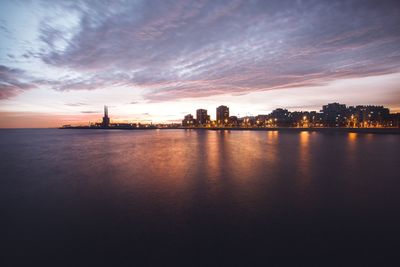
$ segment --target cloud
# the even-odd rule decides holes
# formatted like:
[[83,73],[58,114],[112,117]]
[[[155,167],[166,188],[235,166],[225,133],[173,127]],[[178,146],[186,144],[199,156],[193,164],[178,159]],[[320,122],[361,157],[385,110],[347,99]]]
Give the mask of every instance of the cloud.
[[19,69],[14,68],[10,68],[6,66],[0,65],[0,99],[5,99],[10,98],[17,95],[22,92],[29,89],[36,88],[36,85],[28,81],[27,82],[28,77],[25,72]]
[[91,90],[120,86],[145,89],[144,99],[151,101],[167,101],[175,99],[202,97],[223,94],[242,95],[250,92],[323,85],[338,79],[365,77],[399,72],[400,66],[400,7],[395,0],[379,3],[372,1],[289,1],[283,0],[261,1],[177,1],[155,0],[151,1],[103,1],[45,2],[51,7],[55,6],[67,14],[72,14],[79,19],[74,27],[60,26],[49,20],[40,24],[40,37],[42,48],[41,52],[25,54],[39,56],[47,65],[72,70],[79,74],[72,77],[64,77],[60,79],[44,78],[35,80],[36,84],[47,85],[58,91],[78,90]]
[[82,103],[78,102],[79,103],[70,103],[64,104],[68,106],[75,107],[83,106],[88,105],[86,103]]

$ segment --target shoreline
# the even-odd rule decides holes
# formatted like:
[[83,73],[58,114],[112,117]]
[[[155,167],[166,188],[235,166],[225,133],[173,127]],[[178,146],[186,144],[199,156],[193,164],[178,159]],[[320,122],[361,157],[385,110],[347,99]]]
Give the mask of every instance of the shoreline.
[[351,133],[374,134],[400,134],[400,128],[333,128],[335,127],[330,128],[326,127],[327,128],[307,128],[287,127],[265,128],[232,128],[226,127],[224,128],[179,128],[182,129],[207,130],[212,130],[216,131],[221,130],[226,131],[224,130],[243,131],[276,131],[297,132],[301,132],[305,131],[310,132],[321,132],[330,133],[334,132]]
[[305,131],[310,132],[317,132],[330,133],[334,132],[349,133],[372,134],[400,134],[400,128],[333,128],[307,128],[287,127],[265,128],[252,128],[230,127],[224,127],[222,128],[218,127],[202,128],[184,127],[174,128],[176,127],[162,128],[157,127],[129,128],[100,128],[78,127],[69,127],[67,128],[57,128],[60,129],[81,129],[104,130],[171,130],[173,129],[184,130],[217,131],[271,131],[294,132],[301,132]]

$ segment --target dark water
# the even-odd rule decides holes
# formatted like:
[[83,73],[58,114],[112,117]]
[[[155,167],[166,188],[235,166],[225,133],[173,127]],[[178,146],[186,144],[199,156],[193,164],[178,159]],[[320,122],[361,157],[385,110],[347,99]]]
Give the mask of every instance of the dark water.
[[400,179],[399,170],[400,136],[335,133],[296,133],[274,132],[166,130],[131,131],[72,130],[0,130],[1,255],[1,266],[201,266],[358,266],[399,266]]

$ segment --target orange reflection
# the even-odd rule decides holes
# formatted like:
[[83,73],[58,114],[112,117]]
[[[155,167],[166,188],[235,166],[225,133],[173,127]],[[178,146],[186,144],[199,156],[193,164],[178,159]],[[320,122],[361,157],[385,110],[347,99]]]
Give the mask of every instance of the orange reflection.
[[277,131],[268,131],[267,136],[268,136],[268,140],[276,140],[278,137],[279,132]]
[[357,133],[349,133],[348,136],[348,140],[351,142],[355,142],[357,138]]
[[299,157],[299,170],[302,174],[302,176],[307,178],[307,181],[301,181],[304,182],[309,182],[310,171],[310,154],[309,147],[310,133],[307,131],[303,131],[301,133],[300,131],[300,136]]
[[308,145],[310,134],[308,131],[302,131],[301,133],[300,131],[300,136],[301,146],[308,146]]
[[229,159],[228,165],[231,170],[236,182],[242,183],[240,182],[246,183],[246,179],[249,173],[252,173],[252,169],[257,168],[254,165],[258,159],[262,158],[262,150],[260,145],[257,145],[260,143],[261,135],[257,135],[250,131],[244,131],[242,132],[235,132],[229,140],[226,140],[226,146],[225,151],[227,159]]
[[358,136],[359,137],[357,133],[349,133],[347,139],[347,162],[352,168],[356,163],[356,157],[355,152],[356,154],[356,148],[358,140]]
[[[272,165],[276,164],[278,159],[278,142],[279,132],[277,131],[268,131],[267,136],[267,140],[266,157],[269,164]],[[271,167],[273,166],[268,166]]]
[[348,136],[347,141],[348,139],[348,143],[349,153],[350,153],[354,152],[358,136],[358,134],[356,133],[349,133]]
[[[254,208],[251,203],[255,203],[259,194],[259,190],[266,190],[268,183],[274,181],[270,178],[276,175],[278,168],[276,165],[277,145],[277,132],[269,134],[275,137],[265,138],[265,132],[245,131],[232,131],[231,135],[227,135],[223,141],[223,146],[220,146],[220,156],[222,156],[224,169],[222,171],[222,176],[219,182],[224,184],[222,193],[230,192],[230,196],[236,204],[238,209],[242,209],[247,212],[251,210],[257,212]],[[260,179],[265,187],[260,187]]]
[[207,166],[206,166],[210,181],[211,182],[215,181],[215,180],[220,174],[221,169],[220,166],[220,160],[219,145],[218,147],[219,142],[218,138],[219,132],[215,131],[207,131],[204,133],[207,137],[206,148],[208,156],[207,159]]

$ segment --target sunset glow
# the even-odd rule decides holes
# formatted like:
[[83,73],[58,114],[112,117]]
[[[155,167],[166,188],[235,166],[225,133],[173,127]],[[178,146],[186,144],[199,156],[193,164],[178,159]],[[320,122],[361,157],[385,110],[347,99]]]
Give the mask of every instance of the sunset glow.
[[242,116],[265,114],[279,107],[295,110],[319,110],[324,103],[341,102],[349,105],[366,104],[383,105],[395,112],[400,112],[400,8],[396,1],[377,2],[373,1],[340,1],[336,2],[288,1],[115,1],[111,4],[107,1],[3,1],[0,5],[0,127],[56,127],[65,124],[87,123],[101,119],[103,105],[108,104],[112,121],[179,122],[185,114],[192,113],[198,108],[213,110],[221,104],[229,105],[232,115]]

